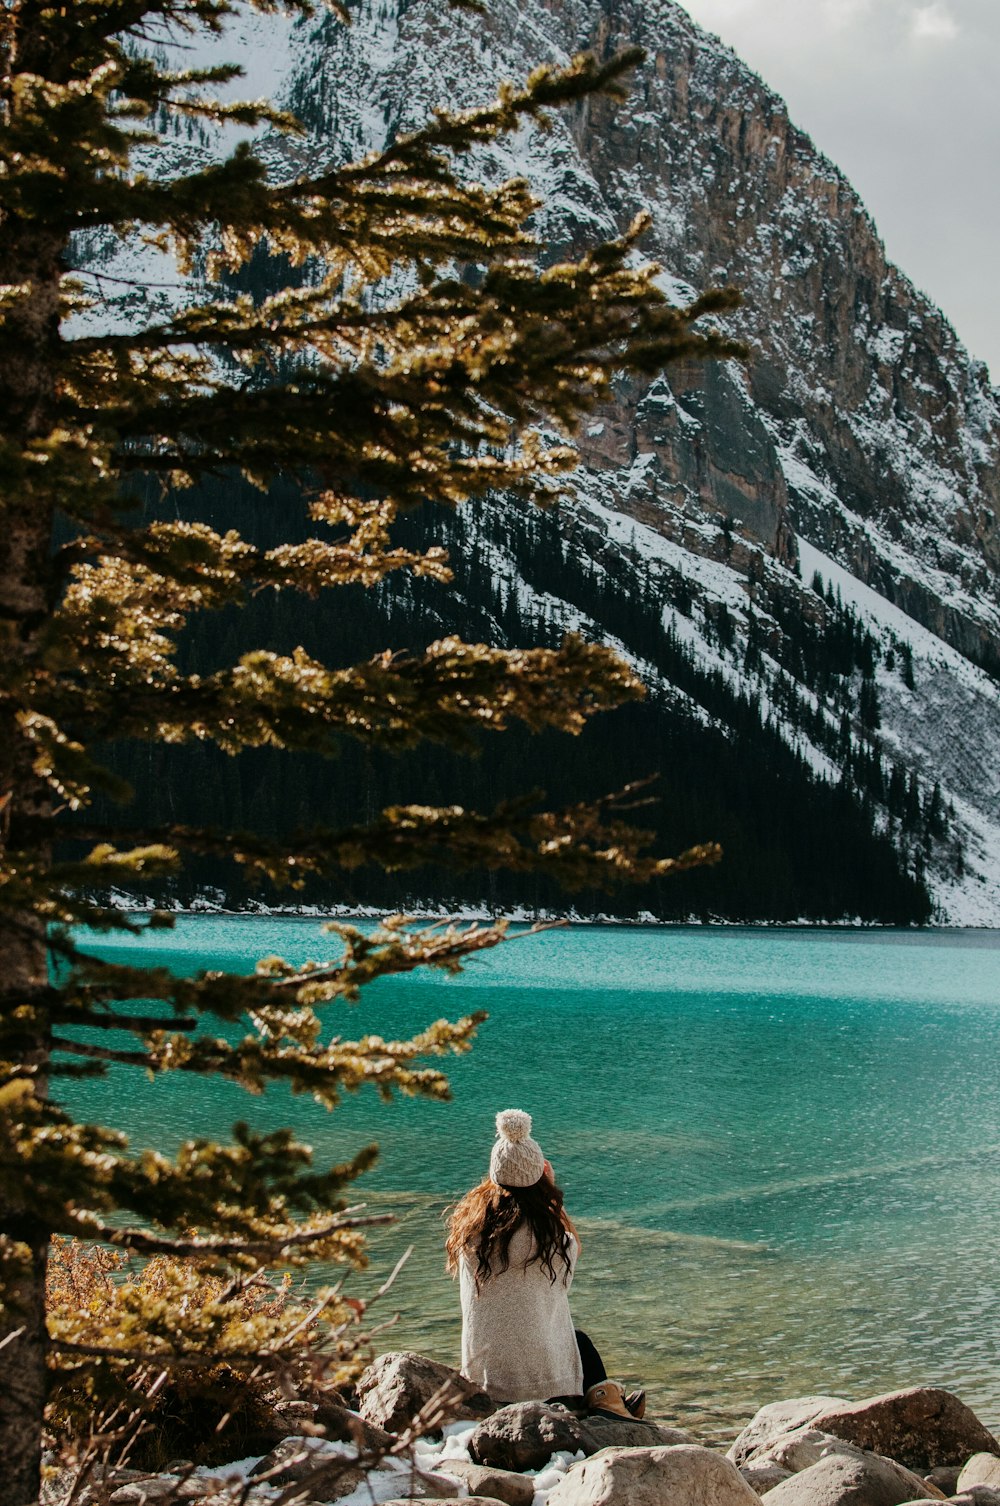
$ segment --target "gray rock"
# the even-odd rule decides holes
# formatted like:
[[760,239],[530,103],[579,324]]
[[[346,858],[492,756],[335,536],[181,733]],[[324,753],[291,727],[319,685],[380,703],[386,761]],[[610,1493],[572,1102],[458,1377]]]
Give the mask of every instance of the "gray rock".
[[547,1506],[758,1506],[759,1498],[744,1480],[735,1466],[718,1454],[694,1444],[644,1449],[609,1448],[581,1463],[577,1463],[549,1493]]
[[109,1506],[157,1506],[161,1503],[175,1503],[179,1506],[192,1502],[202,1502],[221,1488],[223,1482],[221,1477],[195,1477],[184,1479],[175,1474],[163,1473],[149,1476],[145,1479],[129,1482],[114,1490],[108,1497]]
[[740,1467],[763,1455],[769,1454],[771,1442],[781,1436],[810,1425],[821,1413],[835,1407],[850,1405],[837,1398],[817,1395],[771,1403],[759,1409],[728,1450],[726,1457]]
[[791,1471],[764,1458],[741,1467],[739,1471],[742,1477],[758,1496],[762,1496],[784,1480],[790,1478]]
[[[197,1506],[274,1506],[276,1493],[266,1486],[247,1486],[245,1481],[240,1480],[217,1493],[201,1499]],[[304,1506],[306,1498],[301,1495],[295,1504]],[[315,1505],[322,1506],[322,1502]]]
[[292,1484],[309,1483],[311,1494],[318,1500],[332,1501],[350,1493],[364,1481],[365,1473],[355,1462],[325,1440],[290,1436],[267,1454],[249,1471],[248,1479],[267,1478],[261,1481],[273,1487],[283,1488]]
[[573,1453],[586,1448],[588,1420],[580,1420],[563,1407],[533,1401],[508,1405],[495,1412],[475,1429],[467,1443],[469,1454],[475,1463],[516,1472],[542,1468],[555,1452],[564,1450]]
[[365,1370],[357,1384],[358,1410],[365,1421],[393,1433],[402,1433],[422,1412],[421,1429],[426,1432],[435,1431],[447,1422],[478,1419],[488,1416],[495,1407],[486,1393],[451,1368],[411,1352],[389,1352],[380,1356]]
[[420,1470],[414,1464],[405,1473],[400,1471],[401,1494],[408,1499],[437,1500],[453,1500],[462,1494],[462,1484],[453,1475],[438,1471],[432,1472]]
[[[959,1493],[953,1493],[945,1498],[945,1506],[1000,1506],[1000,1492],[993,1487],[982,1485],[974,1485]],[[907,1501],[903,1506],[936,1506],[936,1498],[922,1497],[913,1501]]]
[[957,1464],[947,1466],[939,1466],[928,1472],[926,1479],[928,1484],[941,1491],[946,1498],[957,1491],[958,1480],[961,1470]]
[[363,1453],[370,1455],[383,1455],[391,1450],[397,1440],[386,1429],[366,1420],[358,1413],[334,1404],[323,1403],[315,1408],[312,1423],[327,1440],[352,1443]]
[[496,1499],[510,1506],[531,1506],[534,1493],[534,1480],[520,1473],[504,1469],[490,1467],[462,1460],[451,1459],[440,1461],[437,1472],[452,1476],[465,1483],[471,1495]]
[[578,1415],[559,1405],[553,1406],[544,1402],[524,1402],[509,1405],[497,1411],[477,1428],[468,1442],[470,1455],[476,1462],[514,1471],[542,1468],[554,1452],[562,1450],[595,1454],[606,1448],[644,1448],[692,1444],[690,1436],[681,1430],[652,1422],[601,1417],[590,1414]]
[[[107,1506],[113,1493],[133,1482],[147,1482],[157,1479],[168,1471],[162,1470],[155,1475],[148,1469],[143,1470],[96,1463],[88,1469],[86,1482],[74,1498],[78,1506]],[[63,1467],[53,1470],[49,1465],[45,1473],[39,1498],[40,1506],[63,1506],[77,1487],[78,1471],[77,1467]]]
[[771,1441],[766,1457],[794,1473],[799,1473],[817,1463],[823,1458],[833,1454],[851,1457],[864,1457],[864,1451],[840,1438],[817,1428],[807,1427],[779,1436]]
[[939,1388],[919,1387],[890,1393],[851,1404],[833,1406],[812,1419],[814,1426],[874,1453],[885,1455],[923,1474],[940,1465],[961,1463],[978,1452],[1000,1455],[1000,1444],[965,1404],[948,1391]]
[[774,1487],[767,1495],[768,1506],[895,1506],[928,1496],[925,1483],[902,1471],[890,1460],[859,1452],[858,1456],[838,1453],[829,1455]]
[[694,1439],[681,1429],[645,1421],[608,1418],[587,1414],[582,1419],[584,1439],[581,1445],[587,1454],[594,1454],[607,1447],[636,1448],[688,1445],[694,1444]]
[[984,1485],[1000,1489],[1000,1459],[991,1453],[982,1452],[973,1455],[963,1466],[958,1476],[955,1486],[955,1493],[960,1493],[975,1485]]
[[[462,1498],[462,1506],[503,1506],[498,1498],[482,1495],[471,1495]],[[398,1497],[382,1502],[380,1506],[408,1506],[413,1497]]]

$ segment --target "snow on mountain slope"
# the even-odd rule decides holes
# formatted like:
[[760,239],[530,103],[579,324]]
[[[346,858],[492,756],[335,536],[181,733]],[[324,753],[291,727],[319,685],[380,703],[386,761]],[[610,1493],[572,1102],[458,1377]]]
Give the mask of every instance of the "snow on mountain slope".
[[[540,62],[563,63],[581,48],[606,53],[636,40],[648,50],[626,104],[593,100],[557,118],[547,133],[530,128],[478,154],[476,169],[489,177],[523,173],[543,200],[536,227],[551,256],[617,233],[642,209],[653,217],[646,250],[663,263],[663,288],[678,301],[711,284],[734,283],[746,300],[731,324],[752,346],[748,364],[674,370],[644,387],[629,384],[585,429],[576,498],[560,511],[564,534],[600,568],[641,569],[663,583],[664,611],[699,659],[752,691],[819,773],[835,780],[858,752],[909,771],[953,809],[950,838],[928,854],[928,875],[943,921],[1000,925],[1000,689],[1000,405],[983,366],[968,359],[943,317],[886,259],[873,225],[850,185],[789,121],[784,105],[728,48],[699,29],[673,0],[497,0],[480,16],[419,0],[352,0],[350,28],[328,15],[293,22],[250,16],[211,50],[211,60],[233,55],[247,69],[246,95],[269,91],[300,114],[308,135],[291,143],[263,133],[261,146],[273,172],[282,175],[361,155],[425,119],[435,104],[466,107],[493,96],[499,78],[523,78]],[[816,573],[871,640],[868,667],[830,678],[817,668],[827,638],[845,626],[841,606],[812,590]],[[169,284],[171,277],[146,249],[92,244],[81,249],[94,271]],[[165,154],[179,166],[220,151],[224,140],[177,139]],[[166,303],[176,292],[167,286],[119,299],[118,319],[142,317],[141,298]],[[869,791],[881,829],[895,831],[880,772]],[[810,629],[813,659],[794,649],[791,611]],[[495,569],[516,584],[516,566],[498,550]]]
[[884,645],[905,642],[912,648],[913,689],[883,668],[878,675],[883,742],[895,755],[929,779],[939,781],[955,803],[957,822],[963,833],[968,875],[939,875],[937,898],[945,917],[957,924],[995,926],[1000,912],[1000,830],[993,814],[1000,808],[1000,685],[986,673],[817,549],[800,538],[799,545],[803,574],[810,579],[815,571],[853,605]]

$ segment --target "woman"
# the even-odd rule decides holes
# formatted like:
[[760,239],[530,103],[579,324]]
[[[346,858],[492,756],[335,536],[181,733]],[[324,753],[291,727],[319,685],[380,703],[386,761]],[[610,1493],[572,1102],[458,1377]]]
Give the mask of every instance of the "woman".
[[452,1213],[446,1245],[448,1271],[459,1276],[462,1313],[462,1373],[500,1403],[543,1398],[577,1400],[585,1393],[587,1406],[619,1417],[642,1416],[643,1393],[628,1398],[631,1408],[626,1410],[623,1388],[608,1379],[599,1355],[585,1335],[574,1330],[567,1298],[581,1244],[545,1155],[531,1135],[532,1118],[522,1110],[508,1109],[496,1115],[497,1138],[491,1153],[489,1177],[464,1196]]

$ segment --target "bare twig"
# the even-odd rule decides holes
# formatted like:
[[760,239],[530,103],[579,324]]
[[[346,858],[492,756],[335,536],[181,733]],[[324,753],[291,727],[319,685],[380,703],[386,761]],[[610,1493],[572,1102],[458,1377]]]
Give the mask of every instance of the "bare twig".
[[23,1325],[9,1333],[0,1341],[0,1351],[25,1334],[27,1325]]
[[51,1049],[57,1051],[110,1063],[116,1063],[141,1066],[151,1071],[157,1070],[158,1063],[145,1052],[120,1050],[72,1040],[54,1035],[51,1040]]
[[377,1291],[370,1302],[374,1302],[385,1296],[394,1284],[403,1267],[409,1260],[413,1252],[414,1247],[411,1243],[398,1260],[389,1275]]

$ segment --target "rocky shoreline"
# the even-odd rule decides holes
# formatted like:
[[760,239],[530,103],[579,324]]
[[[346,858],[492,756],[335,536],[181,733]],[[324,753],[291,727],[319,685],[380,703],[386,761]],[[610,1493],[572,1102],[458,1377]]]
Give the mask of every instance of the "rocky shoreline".
[[959,1398],[940,1388],[916,1387],[858,1401],[822,1395],[774,1402],[761,1408],[725,1452],[655,1418],[627,1421],[537,1400],[501,1406],[451,1369],[411,1352],[383,1354],[368,1367],[344,1405],[313,1406],[293,1401],[277,1409],[275,1430],[286,1434],[263,1455],[208,1469],[177,1460],[158,1474],[93,1463],[84,1474],[51,1468],[41,1500],[49,1506],[222,1506],[393,1506],[404,1501],[461,1499],[471,1506],[755,1506],[765,1496],[769,1506],[925,1506],[945,1500],[955,1506],[1000,1506],[1000,1442]]

